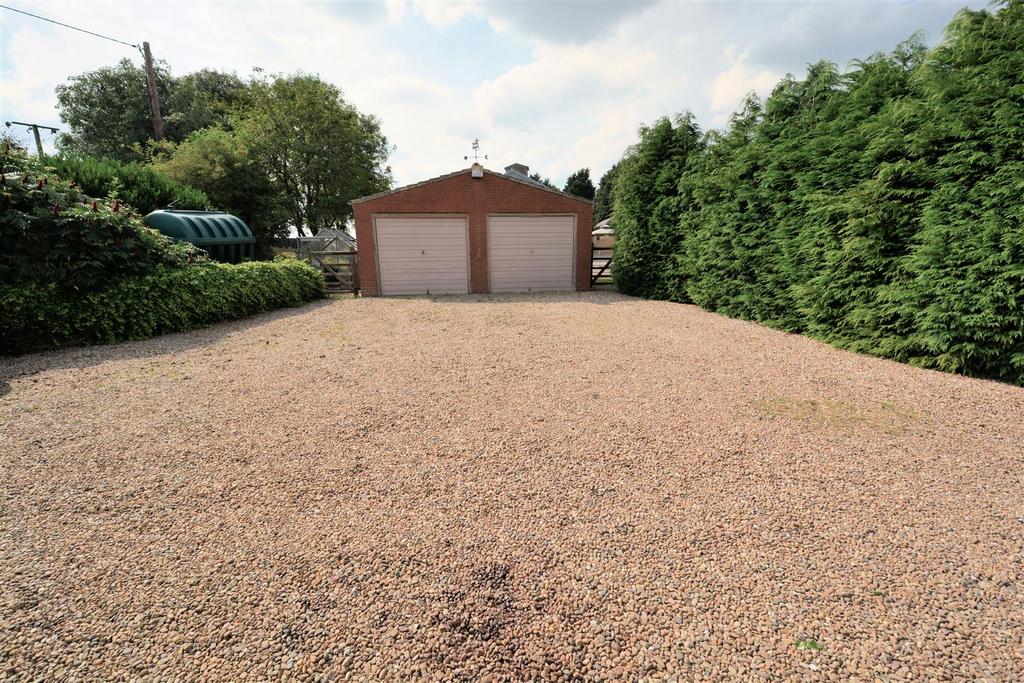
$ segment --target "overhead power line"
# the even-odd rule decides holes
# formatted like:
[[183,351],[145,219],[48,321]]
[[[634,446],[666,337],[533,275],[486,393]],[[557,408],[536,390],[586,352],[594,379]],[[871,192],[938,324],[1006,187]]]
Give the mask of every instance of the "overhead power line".
[[0,8],[6,9],[18,13],[67,28],[97,37],[133,48],[140,49],[139,44],[134,44],[71,25],[58,21],[37,15],[28,12],[4,5],[0,4]]
[[[159,97],[156,85],[156,77],[151,50],[148,42],[143,42],[142,45],[134,44],[68,24],[31,13],[5,5],[0,4],[1,8],[96,37],[137,49],[143,56],[147,80],[147,86],[151,112],[154,125],[154,130],[157,141],[163,141],[163,128],[159,102]],[[37,145],[40,149],[40,155],[42,155],[38,131],[38,127],[34,127]]]

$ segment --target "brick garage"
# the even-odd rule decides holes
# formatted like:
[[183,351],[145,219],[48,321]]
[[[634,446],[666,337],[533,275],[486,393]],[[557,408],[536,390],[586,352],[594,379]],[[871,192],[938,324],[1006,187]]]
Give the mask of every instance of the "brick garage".
[[474,167],[398,189],[353,201],[362,295],[408,294],[508,291],[583,290],[590,289],[592,202],[545,187],[527,177],[527,168],[518,164],[508,167],[505,174]]

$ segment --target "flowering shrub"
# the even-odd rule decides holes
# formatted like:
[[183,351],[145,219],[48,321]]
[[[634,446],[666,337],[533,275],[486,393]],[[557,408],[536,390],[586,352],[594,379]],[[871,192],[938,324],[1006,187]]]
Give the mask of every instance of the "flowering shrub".
[[205,254],[189,244],[174,241],[145,226],[134,209],[122,203],[116,194],[103,198],[91,198],[82,193],[74,184],[48,172],[39,162],[20,151],[5,148],[1,159],[0,190],[0,243],[4,247],[0,255],[0,282],[52,284],[65,289],[86,291],[125,276],[149,273],[161,266],[179,267],[207,260]]

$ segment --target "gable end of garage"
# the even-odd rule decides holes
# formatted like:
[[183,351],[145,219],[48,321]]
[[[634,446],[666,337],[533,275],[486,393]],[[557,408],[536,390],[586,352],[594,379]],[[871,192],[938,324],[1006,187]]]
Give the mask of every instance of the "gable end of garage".
[[[410,266],[410,260],[389,258],[393,253],[385,255],[383,265],[378,252],[377,222],[382,218],[417,218],[464,216],[466,223],[469,291],[474,294],[491,292],[488,229],[490,217],[504,215],[527,216],[574,216],[575,232],[572,249],[575,253],[574,289],[589,289],[591,260],[590,243],[593,202],[487,170],[482,177],[473,177],[468,169],[353,201],[362,294],[372,296],[391,293],[385,283],[396,281],[395,272],[382,274],[380,268]],[[413,224],[405,237],[413,240],[418,233]],[[421,245],[422,257],[429,251],[427,245]],[[429,242],[427,233],[433,229],[427,227],[422,239]],[[564,240],[557,244],[558,249],[566,249]],[[429,222],[420,222],[424,226],[437,225]]]

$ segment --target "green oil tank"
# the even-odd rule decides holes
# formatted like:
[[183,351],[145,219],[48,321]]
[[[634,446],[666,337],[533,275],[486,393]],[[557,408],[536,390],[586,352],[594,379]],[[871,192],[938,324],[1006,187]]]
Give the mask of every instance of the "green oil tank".
[[145,223],[168,237],[189,242],[206,251],[213,260],[230,263],[237,263],[247,260],[252,260],[254,256],[255,238],[247,225],[240,218],[227,213],[211,211],[166,209],[152,212],[145,217]]

